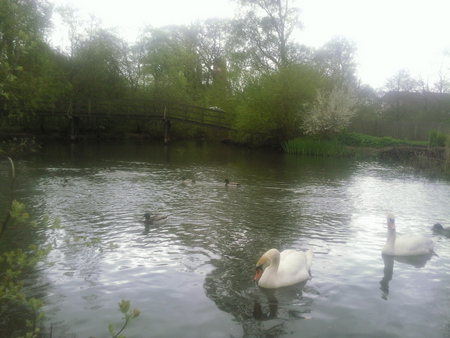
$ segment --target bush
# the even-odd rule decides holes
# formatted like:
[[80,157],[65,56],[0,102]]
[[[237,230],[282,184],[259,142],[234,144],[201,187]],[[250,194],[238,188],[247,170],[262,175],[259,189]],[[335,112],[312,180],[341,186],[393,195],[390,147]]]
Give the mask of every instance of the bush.
[[335,86],[330,92],[325,91],[322,89],[318,89],[316,99],[314,103],[310,104],[306,112],[303,117],[303,123],[302,128],[305,133],[309,135],[325,135],[329,136],[342,131],[350,123],[350,119],[354,116],[356,112],[355,107],[357,103],[357,97],[349,90]]

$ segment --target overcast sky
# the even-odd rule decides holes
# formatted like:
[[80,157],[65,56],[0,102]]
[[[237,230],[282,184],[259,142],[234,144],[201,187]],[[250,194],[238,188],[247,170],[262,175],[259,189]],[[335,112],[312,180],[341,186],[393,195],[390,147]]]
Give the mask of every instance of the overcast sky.
[[[364,82],[378,89],[400,69],[406,69],[416,78],[421,77],[432,82],[443,62],[443,52],[450,47],[450,0],[444,0],[306,0],[297,0],[297,6],[301,8],[301,18],[304,28],[298,37],[298,41],[309,46],[320,47],[337,35],[342,35],[355,42],[358,48],[357,57],[359,77]],[[56,4],[70,4],[76,8],[80,8],[85,15],[93,14],[102,20],[103,28],[122,27],[123,34],[128,34],[130,39],[137,35],[140,27],[147,25],[156,27],[174,24],[188,24],[196,20],[218,17],[232,17],[234,12],[234,3],[229,0],[129,0],[123,1],[101,0],[50,0]],[[448,65],[445,69],[450,76]]]

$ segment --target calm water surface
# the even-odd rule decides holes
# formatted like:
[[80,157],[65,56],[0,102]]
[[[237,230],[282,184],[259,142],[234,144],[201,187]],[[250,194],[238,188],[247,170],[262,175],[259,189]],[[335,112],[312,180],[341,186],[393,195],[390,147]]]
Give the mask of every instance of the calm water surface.
[[[46,145],[41,156],[18,164],[17,194],[37,217],[45,213],[60,218],[63,229],[41,233],[39,239],[55,244],[48,259],[55,265],[43,267],[29,282],[31,291],[43,295],[46,315],[45,327],[53,326],[53,337],[108,337],[108,324],[113,322],[118,330],[122,317],[116,304],[123,298],[142,313],[124,332],[127,337],[422,337],[450,337],[450,238],[441,238],[435,248],[436,254],[421,261],[384,261],[380,253],[386,238],[386,212],[396,213],[398,232],[432,235],[431,227],[436,221],[450,227],[450,183],[410,175],[402,168],[344,159],[310,158],[254,151],[217,144],[197,143],[174,143],[169,147],[133,142],[123,143],[90,143]],[[253,281],[255,263],[264,252],[273,247],[280,249],[314,250],[311,277],[306,283],[269,292],[258,288]],[[146,230],[142,221],[143,212],[171,214],[169,221],[164,226],[153,226]],[[242,188],[227,188],[222,184],[225,178],[241,182]],[[189,188],[181,185],[183,175],[198,182]],[[68,179],[68,186],[60,185],[64,178]]]

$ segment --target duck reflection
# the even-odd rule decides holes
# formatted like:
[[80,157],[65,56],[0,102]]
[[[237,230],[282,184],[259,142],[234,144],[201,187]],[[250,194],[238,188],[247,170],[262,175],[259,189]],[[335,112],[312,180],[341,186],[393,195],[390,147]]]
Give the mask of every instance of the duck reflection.
[[413,256],[393,256],[381,254],[384,262],[383,277],[380,282],[380,289],[382,292],[382,298],[387,300],[389,293],[389,283],[392,279],[393,275],[394,261],[411,265],[417,268],[421,268],[425,266],[427,261],[430,260],[433,254]]

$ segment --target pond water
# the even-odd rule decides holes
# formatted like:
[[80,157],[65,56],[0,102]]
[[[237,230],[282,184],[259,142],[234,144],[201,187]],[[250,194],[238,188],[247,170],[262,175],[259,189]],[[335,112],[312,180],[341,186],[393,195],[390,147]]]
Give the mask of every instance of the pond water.
[[[128,337],[425,337],[450,337],[450,238],[441,237],[435,248],[435,254],[420,260],[383,260],[381,251],[386,239],[386,213],[394,212],[399,233],[419,233],[432,237],[432,224],[438,222],[450,227],[450,183],[412,175],[403,168],[372,162],[330,158],[313,158],[250,150],[227,145],[202,142],[173,143],[170,147],[130,141],[113,143],[46,144],[41,155],[33,159],[17,163],[17,197],[28,205],[34,217],[46,214],[60,219],[63,229],[40,231],[37,240],[55,245],[47,259],[54,265],[45,265],[28,281],[29,291],[40,295],[45,302],[45,330],[48,336],[52,326],[52,337],[108,337],[108,324],[113,323],[119,330],[122,316],[117,305],[123,298],[142,313],[123,332]],[[313,247],[314,253],[310,279],[302,284],[270,291],[258,288],[253,281],[256,260],[269,248],[306,250]],[[170,214],[167,224],[146,228],[142,221],[144,212]],[[224,178],[241,182],[241,188],[224,187]],[[182,186],[182,176],[197,180],[192,186]],[[7,164],[2,167],[2,176],[7,177]],[[60,184],[65,177],[68,181],[67,187]]]

